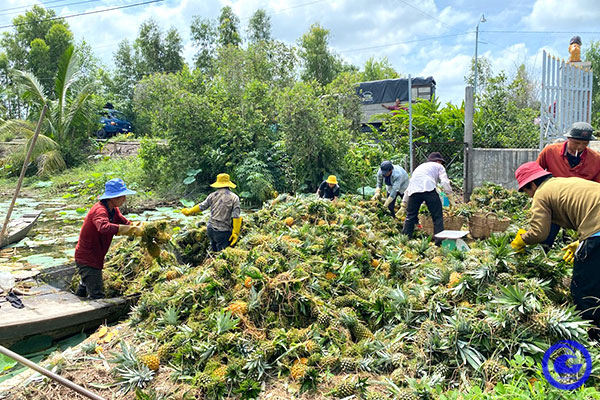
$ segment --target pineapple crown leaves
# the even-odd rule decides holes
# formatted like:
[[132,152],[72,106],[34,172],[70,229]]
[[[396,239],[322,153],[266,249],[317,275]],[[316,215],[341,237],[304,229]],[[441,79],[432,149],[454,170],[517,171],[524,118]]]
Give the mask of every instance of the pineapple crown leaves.
[[145,365],[141,365],[140,367],[136,368],[125,366],[115,369],[117,384],[123,386],[119,391],[120,394],[125,394],[132,390],[132,389],[143,388],[153,379],[154,373]]
[[242,369],[247,372],[248,375],[255,375],[259,381],[267,371],[273,367],[264,359],[264,354],[259,352],[255,352],[248,360]]
[[544,313],[544,317],[546,318],[548,330],[556,337],[578,340],[586,340],[587,335],[587,331],[591,326],[590,321],[581,319],[574,306],[567,308],[551,308]]
[[131,345],[124,341],[120,341],[121,353],[115,352],[110,353],[114,358],[108,360],[110,363],[117,364],[118,368],[135,368],[141,364],[137,355],[135,347]]
[[159,320],[162,324],[167,325],[172,325],[174,326],[178,324],[179,314],[178,309],[172,306],[168,306],[170,307],[166,307],[162,314],[161,318]]
[[474,347],[470,345],[470,343],[461,340],[457,340],[456,347],[457,354],[461,359],[463,364],[467,363],[475,370],[479,369],[485,360],[485,357]]
[[221,311],[214,315],[214,321],[216,332],[219,336],[220,335],[236,328],[239,322],[238,318],[233,317],[232,313],[228,311]]
[[518,286],[511,285],[506,287],[500,287],[501,294],[495,297],[492,302],[505,307],[511,311],[515,311],[523,315],[528,314],[539,309],[539,303],[533,293],[522,289]]

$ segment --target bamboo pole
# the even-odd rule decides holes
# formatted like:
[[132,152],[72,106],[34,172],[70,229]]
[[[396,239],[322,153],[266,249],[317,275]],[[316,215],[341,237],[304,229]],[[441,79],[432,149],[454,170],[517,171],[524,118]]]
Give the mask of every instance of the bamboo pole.
[[92,400],[105,400],[105,399],[70,381],[48,370],[0,345],[0,353],[48,377],[62,385],[67,387],[80,394]]
[[35,132],[27,151],[26,155],[19,178],[15,192],[10,205],[7,211],[7,213],[0,236],[0,246],[1,248],[5,237],[6,231],[8,224],[11,215],[22,184],[29,161],[38,137],[41,130],[41,126],[46,113],[48,108],[45,103],[40,116],[37,124]]

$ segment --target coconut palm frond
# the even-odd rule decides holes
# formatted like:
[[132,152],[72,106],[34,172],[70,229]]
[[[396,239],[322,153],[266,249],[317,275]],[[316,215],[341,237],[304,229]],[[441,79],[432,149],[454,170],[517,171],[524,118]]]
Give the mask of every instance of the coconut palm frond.
[[35,124],[29,121],[14,119],[4,121],[0,127],[0,134],[4,134],[9,133],[16,137],[28,137],[33,135],[35,128]]
[[[80,116],[86,120],[86,122],[90,122],[89,115],[94,115],[89,108],[89,104],[88,100],[91,94],[92,85],[88,84],[83,88],[71,102],[66,113],[63,118],[63,127],[70,127],[73,123],[74,119]],[[71,129],[65,129],[65,131],[69,131]]]
[[60,58],[55,83],[55,93],[58,100],[58,106],[61,110],[67,103],[67,94],[69,88],[77,78],[77,74],[76,57],[74,53],[74,48],[72,45],[68,47]]
[[[47,152],[57,150],[61,147],[52,139],[47,136],[39,134],[32,153],[32,159],[35,159],[41,155]],[[23,153],[25,153],[30,144],[33,139],[32,135],[27,141],[26,145],[27,147],[23,149]]]
[[39,176],[48,176],[54,173],[59,172],[66,169],[66,164],[63,157],[59,150],[52,150],[44,153],[37,157],[35,162],[38,171],[37,174]]
[[29,72],[25,71],[16,70],[12,70],[13,73],[18,81],[23,85],[25,89],[25,93],[35,101],[38,105],[43,105],[47,100],[44,94],[44,87],[35,76],[35,75]]

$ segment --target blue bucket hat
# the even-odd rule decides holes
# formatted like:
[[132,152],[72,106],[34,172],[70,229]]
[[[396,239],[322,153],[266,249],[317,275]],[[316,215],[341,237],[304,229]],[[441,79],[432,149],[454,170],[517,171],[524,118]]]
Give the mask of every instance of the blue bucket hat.
[[99,198],[99,200],[108,199],[119,197],[125,195],[129,195],[134,194],[137,192],[127,189],[124,181],[119,178],[115,178],[106,182],[105,187],[105,192]]

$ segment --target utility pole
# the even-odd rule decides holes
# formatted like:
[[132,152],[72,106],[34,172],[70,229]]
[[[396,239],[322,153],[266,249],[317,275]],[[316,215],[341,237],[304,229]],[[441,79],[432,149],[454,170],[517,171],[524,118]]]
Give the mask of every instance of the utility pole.
[[483,14],[482,14],[476,26],[476,31],[475,52],[474,72],[474,76],[473,95],[475,95],[477,90],[478,65],[478,42],[479,28],[479,24],[482,23],[486,22],[486,20]]

